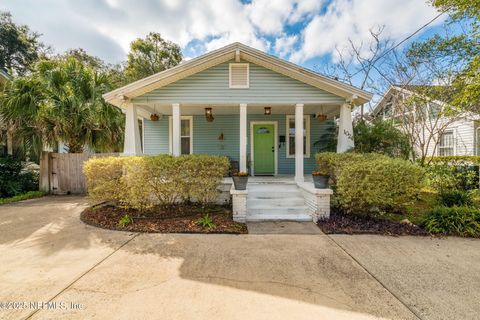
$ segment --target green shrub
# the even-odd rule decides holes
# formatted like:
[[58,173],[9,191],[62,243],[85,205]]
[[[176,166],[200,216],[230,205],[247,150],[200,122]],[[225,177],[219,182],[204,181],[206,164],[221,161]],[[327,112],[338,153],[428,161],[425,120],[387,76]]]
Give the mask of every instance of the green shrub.
[[118,221],[119,226],[124,227],[128,226],[129,224],[133,223],[133,219],[127,214],[126,214]]
[[391,121],[376,120],[370,123],[363,121],[358,121],[353,128],[355,140],[355,151],[361,153],[374,153],[387,155],[393,157],[399,157],[405,159],[409,159],[412,151],[411,143],[407,134],[398,129]]
[[201,202],[204,206],[216,200],[218,193],[217,188],[228,170],[229,162],[226,157],[203,155],[186,155],[178,157],[167,155],[159,155],[157,156],[127,157],[116,157],[92,159],[85,163],[84,168],[89,196],[95,201],[105,201],[114,200],[122,207],[142,210],[158,204],[166,208],[171,208],[175,203],[191,200]]
[[441,157],[432,157],[427,160],[427,181],[431,187],[438,191],[453,189],[466,190],[479,188],[479,177],[478,173],[480,161],[480,156],[443,156]]
[[216,228],[216,226],[213,222],[212,218],[208,215],[210,214],[205,214],[199,219],[197,223],[204,228],[212,229]]
[[425,229],[430,232],[450,235],[471,236],[480,236],[480,209],[474,207],[464,206],[457,206],[451,207],[439,206],[430,210],[427,214],[424,224]]
[[419,166],[408,161],[377,154],[369,154],[347,153],[340,154],[332,153],[319,153],[316,158],[320,168],[325,170],[331,174],[336,204],[349,213],[367,214],[372,212],[399,211],[404,211],[406,207],[414,201],[423,184],[424,170]]
[[9,156],[9,157],[0,158],[0,198],[12,197],[26,192],[38,190],[38,173],[26,169],[21,161],[16,160]]
[[94,158],[89,160],[84,163],[83,170],[86,180],[89,197],[94,201],[100,202],[105,201],[117,201],[120,199],[123,188],[122,180],[124,164],[127,158],[128,157],[105,157],[103,158]]
[[459,190],[443,190],[445,191],[441,191],[438,195],[438,201],[441,205],[449,207],[458,206],[467,206],[472,205],[472,199],[471,195],[467,192]]

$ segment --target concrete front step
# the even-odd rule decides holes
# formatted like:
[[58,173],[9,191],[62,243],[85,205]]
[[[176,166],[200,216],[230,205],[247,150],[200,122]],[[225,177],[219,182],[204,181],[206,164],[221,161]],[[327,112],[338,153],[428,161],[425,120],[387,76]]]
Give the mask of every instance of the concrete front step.
[[246,219],[247,222],[273,221],[297,221],[301,222],[312,221],[312,217],[306,214],[267,214],[263,213],[261,214],[247,214]]
[[256,198],[247,198],[247,208],[257,208],[280,207],[299,207],[304,206],[304,199],[299,197],[293,197],[271,198],[264,198],[260,197],[260,198],[254,197]]
[[280,192],[291,192],[298,191],[298,189],[297,185],[293,184],[250,184],[250,182],[247,186],[248,191],[263,192],[273,192],[271,191]]
[[291,214],[293,215],[297,214],[301,215],[305,214],[306,216],[308,213],[308,209],[306,206],[302,205],[303,206],[289,207],[280,207],[274,208],[276,207],[267,206],[258,208],[248,208],[248,205],[247,208],[247,217],[250,213],[251,215],[264,214],[270,214],[287,215]]
[[312,221],[312,217],[308,213],[308,209],[301,191],[294,182],[289,182],[285,183],[249,183],[248,188],[246,220],[251,221]]

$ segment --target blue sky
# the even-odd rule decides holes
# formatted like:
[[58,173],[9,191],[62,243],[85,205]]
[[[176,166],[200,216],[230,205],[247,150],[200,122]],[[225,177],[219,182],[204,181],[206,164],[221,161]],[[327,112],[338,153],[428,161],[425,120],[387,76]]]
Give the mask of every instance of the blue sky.
[[[59,52],[72,48],[84,48],[88,52],[112,63],[125,60],[130,41],[138,37],[143,37],[150,31],[160,32],[164,37],[180,45],[187,59],[236,41],[252,46],[309,68],[313,68],[336,60],[336,48],[344,48],[349,38],[358,43],[369,41],[369,29],[385,25],[384,36],[395,42],[400,41],[435,16],[437,12],[422,0],[254,0],[250,1],[230,0],[73,0],[1,0],[0,9],[10,11],[17,22],[29,25],[32,30],[42,33],[42,40]],[[443,21],[439,19],[419,37],[431,34]]]

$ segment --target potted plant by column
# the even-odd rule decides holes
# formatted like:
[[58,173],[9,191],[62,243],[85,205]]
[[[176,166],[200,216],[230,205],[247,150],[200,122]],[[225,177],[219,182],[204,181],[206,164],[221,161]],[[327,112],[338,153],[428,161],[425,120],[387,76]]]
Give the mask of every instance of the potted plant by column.
[[327,171],[323,170],[313,171],[312,174],[313,180],[315,188],[320,189],[325,189],[329,187],[329,183],[328,183],[330,176]]
[[236,172],[238,173],[234,173],[232,177],[234,184],[235,189],[238,190],[246,190],[246,188],[248,181],[248,173],[246,172]]

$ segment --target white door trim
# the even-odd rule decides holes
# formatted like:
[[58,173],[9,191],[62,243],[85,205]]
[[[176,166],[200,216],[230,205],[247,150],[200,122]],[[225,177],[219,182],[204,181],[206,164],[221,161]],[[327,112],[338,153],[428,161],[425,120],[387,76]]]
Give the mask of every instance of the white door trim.
[[277,139],[278,139],[277,135],[278,129],[278,122],[276,121],[250,121],[250,148],[251,160],[250,158],[251,166],[251,175],[253,176],[255,175],[254,168],[254,134],[253,129],[254,125],[259,124],[273,124],[274,126],[274,164],[275,168],[274,171],[274,175],[278,175],[278,143]]

